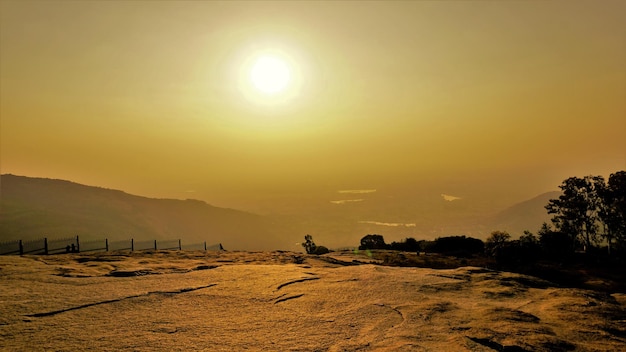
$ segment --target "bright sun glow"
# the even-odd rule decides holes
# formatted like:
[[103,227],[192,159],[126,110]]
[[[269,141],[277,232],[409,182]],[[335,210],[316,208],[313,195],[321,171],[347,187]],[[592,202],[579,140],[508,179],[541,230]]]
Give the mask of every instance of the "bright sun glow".
[[242,50],[241,60],[233,60],[236,74],[237,89],[247,101],[257,107],[259,106],[266,107],[274,114],[279,110],[284,111],[298,107],[298,101],[303,95],[303,90],[308,76],[306,68],[306,61],[293,50],[290,51],[278,45],[274,47],[259,48],[260,44]]
[[291,79],[291,72],[286,62],[276,57],[270,56],[260,56],[253,65],[250,71],[250,79],[255,88],[266,94],[273,95],[279,93],[287,88]]

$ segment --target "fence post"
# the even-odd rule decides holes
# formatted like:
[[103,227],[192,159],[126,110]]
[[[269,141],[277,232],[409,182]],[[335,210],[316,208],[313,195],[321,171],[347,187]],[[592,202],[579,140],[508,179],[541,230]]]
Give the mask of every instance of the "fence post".
[[131,252],[134,251],[134,239],[131,238]]
[[179,246],[179,250],[182,250],[181,239],[179,239],[178,242]]
[[45,238],[44,239],[44,254],[47,255],[48,255],[48,241],[47,237]]
[[80,246],[79,237],[77,234],[76,239],[76,252],[79,253],[80,253]]
[[106,239],[105,240],[105,244],[106,252],[110,251],[109,250],[108,238]]
[[157,250],[157,241],[155,238],[154,243],[154,249]]
[[19,240],[19,250],[20,256],[24,254],[24,251],[23,244],[22,240]]

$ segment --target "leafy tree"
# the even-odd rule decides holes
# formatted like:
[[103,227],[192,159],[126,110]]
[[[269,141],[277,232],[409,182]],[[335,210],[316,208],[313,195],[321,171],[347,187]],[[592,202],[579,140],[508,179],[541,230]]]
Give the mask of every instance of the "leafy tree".
[[538,244],[538,240],[536,236],[529,231],[525,230],[519,239],[520,244],[528,246],[533,246]]
[[329,253],[330,251],[327,247],[323,246],[318,246],[314,243],[311,235],[307,234],[306,236],[305,234],[305,242],[302,243],[302,245],[305,249],[308,255],[309,254],[314,254],[319,255]]
[[360,250],[371,249],[386,249],[387,245],[384,240],[383,236],[376,234],[368,234],[361,239],[359,248]]
[[[435,245],[435,241],[421,240],[420,239],[417,243],[418,247],[418,251],[429,252],[433,252],[433,249]],[[478,252],[482,252],[482,242],[483,241],[477,240],[481,242],[481,250]]]
[[607,242],[610,255],[612,243],[615,240],[619,247],[626,248],[626,171],[620,171],[610,175],[607,186],[602,189],[600,196],[602,201],[600,207],[599,216],[603,223],[604,228],[604,232],[603,236]]
[[531,263],[536,261],[540,257],[541,253],[541,249],[538,238],[528,230],[525,230],[524,232],[516,242],[520,248],[519,252],[522,257],[520,259],[522,263]]
[[317,247],[315,243],[313,242],[312,237],[312,236],[308,234],[306,235],[305,236],[305,242],[301,244],[305,249],[308,255],[309,254],[314,254],[316,251]]
[[603,194],[605,186],[604,180],[602,176],[587,176],[583,178],[571,177],[565,180],[560,187],[563,192],[558,199],[551,199],[546,207],[549,214],[554,214],[552,221],[558,231],[562,232],[568,235],[572,238],[572,243],[576,243],[578,239],[584,246],[585,251],[590,249],[594,243],[597,243],[598,225],[600,219],[599,214],[602,204],[600,194]]
[[484,249],[484,243],[482,240],[469,237],[463,236],[454,236],[442,237],[435,239],[434,244],[428,246],[429,251],[460,257],[467,257],[476,254],[483,253]]
[[538,231],[537,234],[540,240],[541,238],[544,234],[552,231],[551,225],[545,222],[544,222],[541,227]]
[[400,242],[395,242],[395,241],[390,244],[390,249],[399,251],[416,252],[420,250],[420,244],[416,239],[412,238],[406,238],[406,239]]
[[554,231],[548,223],[544,223],[538,232],[539,240],[539,244],[543,253],[547,259],[553,259],[562,261],[570,257],[574,251],[574,246],[572,237],[562,232]]
[[539,245],[539,241],[535,235],[526,230],[518,240],[510,240],[511,235],[504,231],[494,231],[486,241],[485,246],[487,255],[494,257],[498,265],[510,268],[516,268],[533,264],[539,258],[541,250]]
[[493,231],[487,239],[485,243],[485,251],[488,255],[492,256],[496,256],[498,252],[511,237],[509,233],[505,231]]

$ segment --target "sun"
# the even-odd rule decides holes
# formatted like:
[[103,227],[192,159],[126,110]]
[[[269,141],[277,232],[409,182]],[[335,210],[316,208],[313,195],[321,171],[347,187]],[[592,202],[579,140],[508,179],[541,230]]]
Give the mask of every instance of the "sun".
[[287,89],[291,80],[291,71],[287,63],[279,57],[267,55],[259,56],[250,69],[249,76],[250,81],[255,88],[261,92],[268,95],[274,95],[282,92]]
[[302,103],[310,75],[307,66],[307,62],[298,50],[286,48],[277,45],[270,47],[261,47],[257,44],[243,50],[238,58],[232,61],[233,72],[236,84],[236,90],[245,100],[246,104],[240,106],[250,106],[254,108],[263,107],[263,111],[271,111],[272,115],[280,111],[285,111],[296,108]]

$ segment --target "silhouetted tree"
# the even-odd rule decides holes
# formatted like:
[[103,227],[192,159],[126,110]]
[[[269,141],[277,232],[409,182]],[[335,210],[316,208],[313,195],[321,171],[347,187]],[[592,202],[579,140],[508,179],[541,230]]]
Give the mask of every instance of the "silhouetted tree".
[[305,234],[305,242],[302,243],[302,245],[305,249],[308,255],[309,254],[315,254],[317,255],[329,253],[330,251],[327,247],[323,246],[318,246],[314,243],[311,235],[307,234],[306,236]]
[[394,250],[412,252],[416,252],[420,250],[420,246],[418,241],[413,238],[406,238],[406,239],[400,242],[392,242],[389,246],[390,249]]
[[484,243],[482,240],[464,236],[450,236],[446,237],[442,237],[435,239],[434,243],[430,247],[430,251],[458,257],[468,257],[472,255],[483,253],[484,249]]
[[[434,252],[433,249],[435,245],[435,241],[421,240],[420,239],[417,243],[418,247],[418,251],[427,252]],[[481,248],[481,253],[482,251],[482,246]]]
[[519,238],[520,244],[529,246],[538,245],[538,240],[536,236],[526,229]]
[[306,235],[305,236],[305,242],[301,244],[305,249],[308,255],[309,254],[314,254],[317,248],[316,244],[313,242],[312,237],[312,236],[308,234]]
[[511,237],[509,233],[505,231],[493,231],[487,239],[485,243],[485,250],[486,254],[490,255],[495,257],[498,253],[498,252]]
[[614,240],[618,246],[622,250],[626,248],[626,171],[620,171],[610,175],[607,185],[601,190],[600,195],[602,201],[600,207],[599,216],[603,223],[604,231],[603,236],[607,242],[609,253],[611,253],[611,247]]
[[544,223],[538,232],[539,242],[542,252],[546,259],[563,261],[570,257],[573,253],[575,248],[572,237],[565,233],[557,231],[553,231],[549,224]]
[[572,243],[576,243],[576,239],[580,238],[586,252],[597,241],[598,223],[600,220],[599,214],[601,207],[602,198],[600,196],[603,192],[605,185],[604,180],[602,176],[587,176],[583,178],[571,177],[565,180],[560,187],[563,192],[558,199],[551,199],[546,207],[549,214],[554,214],[552,221],[558,231],[568,234],[572,239]]
[[359,248],[360,250],[371,249],[386,249],[387,245],[384,240],[383,236],[376,234],[368,234],[361,239]]
[[528,230],[525,230],[524,233],[520,237],[518,241],[521,251],[522,256],[523,254],[522,262],[532,262],[536,261],[539,257],[541,253],[541,249],[538,238]]

